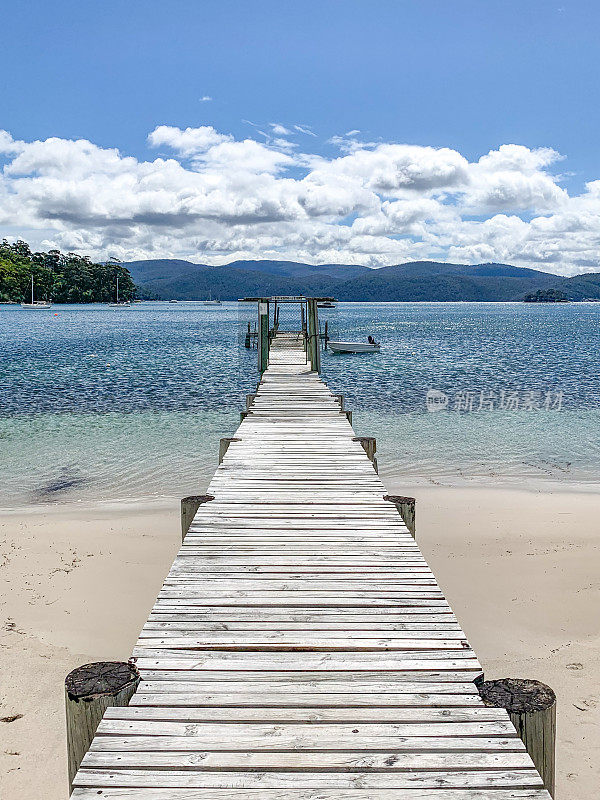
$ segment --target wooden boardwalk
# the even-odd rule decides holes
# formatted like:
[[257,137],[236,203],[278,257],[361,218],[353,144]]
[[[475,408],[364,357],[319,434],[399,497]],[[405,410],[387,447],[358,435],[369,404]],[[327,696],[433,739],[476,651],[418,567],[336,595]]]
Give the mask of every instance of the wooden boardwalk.
[[484,707],[473,682],[482,669],[418,548],[392,504],[383,500],[385,489],[330,390],[305,364],[303,351],[274,348],[256,398],[208,489],[215,499],[201,506],[138,640],[134,655],[143,680],[129,707],[108,709],[76,778],[73,797],[85,800],[301,800],[550,800],[505,711]]

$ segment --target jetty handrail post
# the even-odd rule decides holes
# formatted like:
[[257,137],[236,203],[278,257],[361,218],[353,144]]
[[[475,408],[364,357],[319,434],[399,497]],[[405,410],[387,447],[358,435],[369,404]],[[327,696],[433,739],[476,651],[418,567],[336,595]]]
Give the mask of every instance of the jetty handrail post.
[[320,342],[318,336],[319,329],[318,326],[318,319],[317,300],[314,298],[307,298],[308,312],[308,326],[310,362],[312,371],[320,373],[321,369],[320,360]]
[[314,369],[313,362],[314,358],[313,353],[313,325],[311,299],[307,299],[306,304],[306,332],[307,354],[307,360],[311,365],[311,369]]
[[556,695],[550,687],[536,680],[512,679],[502,679],[481,682],[477,687],[485,706],[505,709],[544,783],[544,787],[553,798],[555,794],[555,751],[556,729]]
[[258,369],[261,376],[267,368],[269,355],[269,302],[265,299],[258,300]]
[[140,682],[139,672],[133,664],[126,662],[98,662],[84,665],[71,671],[65,679],[65,702],[69,796],[73,790],[73,780],[90,746],[106,708],[111,707],[128,705]]

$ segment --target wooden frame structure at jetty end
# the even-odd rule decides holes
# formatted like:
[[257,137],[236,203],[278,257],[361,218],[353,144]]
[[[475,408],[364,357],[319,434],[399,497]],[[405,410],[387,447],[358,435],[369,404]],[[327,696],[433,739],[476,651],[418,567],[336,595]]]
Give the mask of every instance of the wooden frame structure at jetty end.
[[506,711],[484,705],[476,685],[483,671],[432,573],[365,452],[339,402],[318,375],[318,360],[307,358],[303,342],[310,341],[310,307],[308,299],[308,334],[293,346],[277,341],[284,331],[272,334],[258,389],[227,448],[186,535],[132,654],[141,681],[128,706],[107,708],[73,782],[75,800],[295,800],[551,800]]
[[[239,299],[239,303],[257,304],[258,320],[255,330],[251,329],[250,322],[245,337],[245,346],[250,347],[255,342],[258,353],[258,371],[261,376],[269,364],[269,353],[271,346],[282,347],[301,348],[306,354],[306,363],[310,363],[312,371],[321,372],[320,341],[328,342],[327,322],[324,334],[320,330],[318,315],[319,303],[335,303],[334,297],[274,296],[269,297],[248,297]],[[283,329],[280,325],[280,307],[294,305],[299,309],[297,324],[291,329]]]

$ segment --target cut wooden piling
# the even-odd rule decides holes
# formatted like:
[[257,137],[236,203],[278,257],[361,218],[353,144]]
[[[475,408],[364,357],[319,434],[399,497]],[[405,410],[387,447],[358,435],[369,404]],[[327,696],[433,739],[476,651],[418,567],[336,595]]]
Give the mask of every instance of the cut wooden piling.
[[83,759],[89,748],[106,708],[118,706],[127,706],[139,683],[140,679],[138,671],[132,664],[123,662],[96,662],[82,666],[68,673],[65,682],[65,699],[67,746],[67,758],[69,793],[73,790],[72,782]]
[[226,453],[231,443],[240,440],[234,437],[225,437],[220,439],[219,446],[219,454],[218,463],[221,464]]
[[390,495],[385,495],[384,500],[394,504],[413,539],[416,539],[416,501],[414,497]]
[[181,499],[181,524],[182,542],[185,538],[190,526],[199,507],[204,503],[214,500],[214,496],[210,495],[202,495],[198,496],[189,496]]
[[500,679],[481,683],[477,688],[485,706],[505,709],[517,731],[543,780],[545,787],[553,798],[555,793],[555,750],[556,728],[556,696],[552,689],[539,681],[518,679]]
[[359,442],[365,451],[369,459],[372,463],[376,472],[378,472],[377,460],[375,455],[376,451],[376,439],[373,437],[364,437],[354,437],[353,441]]

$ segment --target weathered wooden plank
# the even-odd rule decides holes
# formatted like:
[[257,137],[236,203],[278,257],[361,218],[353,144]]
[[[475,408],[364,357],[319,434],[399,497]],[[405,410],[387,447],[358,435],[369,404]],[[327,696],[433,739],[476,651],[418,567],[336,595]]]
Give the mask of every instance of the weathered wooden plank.
[[117,769],[105,770],[81,769],[75,780],[76,786],[88,786],[155,787],[160,784],[165,787],[198,788],[311,788],[370,789],[420,787],[428,789],[441,788],[484,788],[493,789],[497,787],[538,788],[542,786],[541,778],[534,768],[517,770],[419,771],[408,774],[400,769],[391,773],[365,772],[280,772],[262,771],[258,772],[189,770],[171,770],[133,769]]
[[[165,707],[172,711],[178,708],[195,709],[206,708],[217,709],[224,714],[227,709],[255,709],[260,706],[273,712],[283,708],[288,712],[297,709],[309,709],[312,715],[316,709],[335,709],[348,715],[347,719],[361,720],[360,710],[376,708],[378,713],[383,709],[394,709],[395,714],[401,709],[416,709],[420,711],[431,708],[441,709],[445,714],[456,708],[481,709],[479,696],[463,694],[390,693],[356,692],[320,693],[307,691],[291,693],[277,692],[256,687],[253,693],[236,690],[235,697],[230,693],[218,693],[218,686],[212,684],[203,692],[197,692],[192,684],[175,682],[157,681],[146,682],[142,691],[137,691],[129,706]],[[177,687],[179,691],[172,691],[170,687]],[[271,714],[271,719],[277,718]]]
[[[302,752],[269,751],[244,753],[218,752],[204,752],[201,759],[198,753],[174,752],[122,752],[118,758],[118,768],[188,768],[198,770],[215,770],[231,768],[266,770],[270,769],[307,771],[314,768],[347,771],[369,770],[385,772],[436,769],[454,770],[469,769],[477,770],[494,769],[531,769],[531,762],[527,753],[505,751],[485,753],[479,752],[446,752],[440,751],[428,753],[401,752],[390,750],[385,752],[330,751]],[[86,755],[83,765],[86,769],[115,767],[115,755],[109,752],[93,751]]]
[[275,742],[244,734],[244,730],[237,732],[230,723],[227,727],[228,736],[216,741],[207,741],[205,736],[189,735],[180,736],[96,734],[89,752],[107,752],[118,753],[130,751],[145,752],[203,752],[207,750],[217,752],[243,752],[263,750],[269,751],[306,749],[311,751],[330,750],[336,751],[359,748],[361,752],[390,750],[401,752],[470,752],[524,752],[524,745],[518,736],[459,735],[448,731],[448,735],[416,735],[412,732],[404,737],[398,734],[386,736],[382,735],[366,739],[355,735],[337,740],[337,725],[324,736],[319,736],[314,732],[325,726],[302,726],[307,735],[282,736]]
[[436,640],[436,646],[450,647],[450,644],[441,644],[442,640],[466,640],[461,630],[449,631],[445,629],[425,631],[419,626],[393,631],[386,631],[381,629],[369,630],[356,630],[335,626],[331,630],[324,629],[311,630],[307,625],[292,631],[281,630],[280,625],[273,625],[271,629],[251,630],[241,630],[233,623],[226,628],[228,632],[224,632],[223,624],[216,628],[206,630],[206,626],[193,622],[184,623],[180,622],[147,622],[139,636],[144,639],[156,637],[174,638],[184,636],[196,636],[195,643],[204,642],[210,646],[214,644],[241,644],[266,643],[273,644],[290,642],[295,643],[310,642],[316,645],[327,642],[333,642],[337,647],[342,643],[337,640],[358,641],[361,647],[363,642],[371,641],[375,644],[387,634],[394,640],[402,640],[413,641],[419,635],[421,639]]
[[174,666],[164,666],[164,662],[159,661],[162,667],[156,667],[157,660],[149,659],[147,663],[138,658],[137,665],[142,673],[144,681],[193,681],[204,682],[208,680],[220,683],[240,681],[243,677],[246,688],[250,683],[257,684],[261,680],[269,683],[270,687],[279,686],[303,685],[313,690],[321,685],[326,686],[337,685],[340,680],[346,691],[354,691],[357,687],[361,690],[368,691],[370,687],[377,691],[393,691],[406,682],[447,683],[452,686],[461,685],[473,682],[481,673],[471,669],[437,670],[435,662],[429,670],[418,671],[410,669],[398,669],[385,672],[369,670],[362,671],[350,670],[323,671],[257,670],[248,669],[241,672],[230,670],[214,670],[206,671],[195,669],[193,663],[180,661]]
[[[372,789],[319,789],[317,793],[311,788],[258,789],[246,788],[235,789],[163,788],[118,788],[106,787],[102,793],[103,800],[374,800]],[[380,789],[377,793],[377,800],[551,800],[549,793],[542,789],[494,789],[491,798],[489,789],[462,789],[456,790],[411,788],[397,789]],[[73,800],[98,800],[98,791],[96,787],[74,789]]]
[[109,708],[104,715],[104,720],[147,720],[182,721],[187,723],[204,722],[267,723],[346,723],[353,722],[386,723],[415,723],[499,721],[506,722],[507,716],[505,710],[479,706],[468,708],[441,709],[433,707],[406,707],[401,709],[385,707],[320,709],[314,708],[279,708],[256,706],[245,708],[232,707],[176,708],[156,707],[136,704],[135,706]]
[[314,673],[310,679],[305,673],[288,675],[282,679],[278,673],[259,673],[239,675],[226,672],[222,678],[193,671],[184,676],[170,674],[172,678],[158,679],[147,678],[140,687],[140,692],[166,691],[185,692],[192,694],[221,692],[230,696],[230,701],[227,705],[235,704],[241,694],[257,693],[264,696],[271,695],[294,694],[299,701],[303,697],[341,694],[354,697],[359,704],[363,699],[362,694],[382,697],[421,696],[431,695],[431,697],[457,695],[472,697],[481,706],[478,690],[471,680],[448,682],[402,679],[398,679],[393,675],[381,675],[377,673],[362,673],[359,678],[331,673]]
[[452,650],[462,651],[470,649],[465,639],[431,639],[407,637],[401,638],[380,638],[362,639],[352,636],[344,638],[284,636],[280,635],[270,639],[264,636],[242,637],[238,635],[205,637],[198,634],[194,635],[179,633],[175,635],[168,635],[162,632],[159,638],[149,635],[139,635],[137,649],[141,652],[142,648],[157,649],[167,648],[171,649],[240,651],[253,650],[283,650],[338,652],[360,652],[417,651],[421,652],[427,650],[434,652],[442,651],[446,654]]

